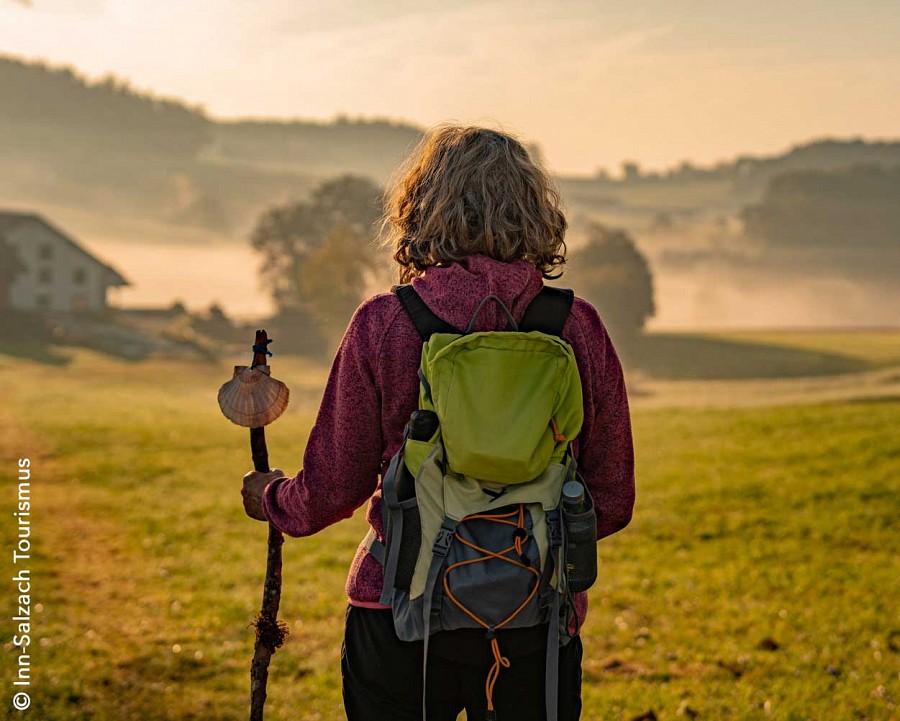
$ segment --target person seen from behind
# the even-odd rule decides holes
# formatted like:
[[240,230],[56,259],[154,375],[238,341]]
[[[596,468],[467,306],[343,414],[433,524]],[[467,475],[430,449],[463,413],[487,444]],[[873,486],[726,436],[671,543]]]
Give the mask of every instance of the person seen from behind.
[[[372,547],[385,543],[382,482],[391,460],[404,443],[404,428],[420,402],[423,339],[396,291],[371,296],[355,312],[337,350],[299,473],[289,478],[281,471],[247,473],[242,491],[248,516],[269,521],[290,537],[309,536],[353,514],[364,503],[371,532],[352,560],[346,585],[348,600],[341,660],[343,701],[349,721],[416,721],[427,715],[428,721],[454,720],[464,709],[470,719],[495,718],[522,721],[545,719],[548,690],[557,696],[555,710],[559,721],[579,719],[581,712],[582,629],[587,613],[587,593],[573,594],[572,639],[558,649],[558,688],[546,689],[547,626],[496,629],[502,654],[493,654],[481,629],[440,630],[429,638],[426,680],[423,676],[423,642],[399,640],[390,606],[382,602],[385,568]],[[565,261],[567,224],[558,193],[545,170],[512,134],[486,128],[444,123],[430,131],[402,167],[386,197],[382,232],[398,268],[400,284],[410,284],[433,315],[462,332],[485,297],[496,295],[518,323],[547,280],[560,277]],[[631,520],[635,496],[634,461],[628,402],[621,364],[602,320],[591,304],[575,295],[559,336],[573,350],[583,395],[583,423],[571,446],[577,467],[595,511],[597,541],[623,529]],[[499,302],[487,302],[475,317],[473,332],[507,330],[509,320]]]

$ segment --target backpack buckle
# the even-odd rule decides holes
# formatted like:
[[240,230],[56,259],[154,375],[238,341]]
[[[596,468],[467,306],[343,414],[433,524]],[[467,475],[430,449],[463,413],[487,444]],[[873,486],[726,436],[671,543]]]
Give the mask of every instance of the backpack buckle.
[[456,521],[445,521],[442,525],[437,534],[433,547],[433,553],[435,556],[446,557],[449,552],[455,532],[456,525]]

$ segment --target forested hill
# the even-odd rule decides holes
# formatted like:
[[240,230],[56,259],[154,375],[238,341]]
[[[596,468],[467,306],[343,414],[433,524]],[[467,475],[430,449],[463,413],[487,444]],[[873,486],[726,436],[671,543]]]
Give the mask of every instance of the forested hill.
[[808,171],[834,171],[862,165],[889,168],[900,165],[900,141],[868,141],[861,139],[838,140],[825,138],[795,145],[783,153],[767,156],[742,155],[734,159],[707,166],[700,166],[687,162],[661,172],[644,171],[637,163],[623,162],[621,177],[612,177],[602,170],[594,178],[564,178],[561,183],[575,195],[597,195],[610,199],[629,199],[629,191],[643,189],[643,198],[649,193],[672,191],[683,199],[686,205],[696,210],[717,208],[728,211],[761,199],[771,181],[783,175]]
[[[22,146],[22,140],[33,139],[45,147],[65,148],[75,141],[85,150],[186,159],[204,156],[254,165],[269,165],[301,171],[338,171],[352,169],[378,177],[385,176],[420,137],[423,129],[409,123],[379,119],[364,120],[339,117],[330,122],[258,120],[221,121],[209,116],[201,106],[136,90],[127,81],[110,76],[93,82],[69,68],[60,68],[0,55],[0,144]],[[724,179],[755,184],[790,170],[826,170],[860,164],[900,165],[900,142],[876,142],[824,139],[794,146],[783,154],[768,156],[745,155],[710,166],[698,166],[687,162],[663,172],[645,172],[636,164],[624,163],[625,177],[617,180],[603,174],[589,180],[605,183],[680,183],[706,179]]]
[[92,82],[70,68],[56,68],[40,63],[27,63],[10,56],[0,56],[0,147],[17,155],[59,153],[69,157],[77,145],[79,156],[91,155],[101,162],[111,154],[152,157],[155,163],[185,162],[206,157],[255,165],[274,165],[303,172],[330,172],[351,170],[377,176],[386,175],[421,136],[421,130],[409,124],[380,119],[356,120],[340,117],[331,122],[301,121],[218,121],[208,115],[202,107],[189,105],[182,100],[158,97],[132,88],[126,81],[112,77]]
[[340,116],[331,122],[249,120],[237,121],[219,121],[213,124],[213,142],[210,148],[212,154],[230,161],[329,172],[337,167],[380,178],[387,176],[421,137],[422,130],[411,125],[383,120],[355,120]]
[[209,139],[210,123],[200,109],[191,107],[180,101],[163,99],[134,91],[124,82],[111,77],[91,84],[70,69],[53,69],[39,63],[27,64],[8,57],[0,57],[0,124],[6,146],[11,140],[32,139],[55,145],[73,141],[91,145],[101,145],[109,152],[157,153],[186,156],[194,156]]
[[[242,237],[262,210],[286,199],[301,197],[322,180],[344,173],[362,174],[382,183],[421,137],[423,129],[406,122],[339,117],[331,121],[219,120],[199,106],[137,90],[126,81],[113,77],[90,81],[75,70],[0,55],[0,202],[53,213],[58,208],[75,208],[110,218],[145,219],[176,225],[199,227]],[[770,181],[793,172],[838,170],[862,164],[888,168],[900,164],[900,142],[823,140],[796,146],[777,157],[745,156],[704,168],[687,163],[663,172],[645,172],[635,164],[625,164],[622,179],[599,173],[596,177],[559,178],[569,209],[637,230],[666,214],[733,216],[765,198]]]
[[130,228],[141,219],[171,225],[198,227],[241,238],[261,211],[275,202],[302,197],[321,180],[345,173],[362,174],[382,182],[422,136],[422,130],[410,124],[382,119],[351,119],[341,116],[330,122],[253,120],[223,121],[213,118],[202,107],[136,90],[126,81],[113,77],[90,81],[75,70],[0,55],[0,204],[57,214],[74,208],[101,218],[101,227],[111,218],[125,219]]

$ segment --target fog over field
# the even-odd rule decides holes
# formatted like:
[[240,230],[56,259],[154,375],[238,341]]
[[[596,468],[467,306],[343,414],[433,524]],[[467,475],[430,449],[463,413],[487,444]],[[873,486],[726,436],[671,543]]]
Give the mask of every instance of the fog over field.
[[[779,257],[768,257],[762,249],[735,256],[710,253],[701,228],[696,234],[635,232],[636,243],[647,256],[654,275],[657,314],[647,326],[655,330],[710,330],[754,328],[895,327],[900,323],[900,287],[891,268],[900,268],[900,252],[885,250],[862,268],[827,265],[808,252],[779,267]],[[64,227],[85,229],[76,233],[85,246],[123,271],[133,286],[117,290],[113,300],[125,307],[159,306],[179,300],[197,311],[217,302],[236,318],[269,314],[275,309],[254,272],[261,260],[246,240],[222,235],[214,231],[150,225],[110,224],[105,218],[52,205],[50,212]],[[686,262],[671,256],[673,246],[683,254],[693,243],[697,258]],[[568,234],[570,248],[577,249],[584,240],[577,226]],[[567,287],[565,274],[558,284]]]

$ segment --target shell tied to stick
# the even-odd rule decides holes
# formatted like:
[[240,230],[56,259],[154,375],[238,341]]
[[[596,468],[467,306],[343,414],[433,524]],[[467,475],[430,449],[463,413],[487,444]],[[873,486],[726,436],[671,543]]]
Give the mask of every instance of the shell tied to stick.
[[267,425],[279,417],[287,407],[289,399],[289,390],[286,385],[270,376],[268,366],[236,366],[234,377],[220,388],[218,395],[218,401],[223,414],[234,423],[243,427],[258,428]]

